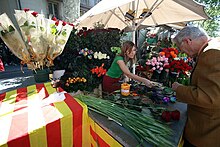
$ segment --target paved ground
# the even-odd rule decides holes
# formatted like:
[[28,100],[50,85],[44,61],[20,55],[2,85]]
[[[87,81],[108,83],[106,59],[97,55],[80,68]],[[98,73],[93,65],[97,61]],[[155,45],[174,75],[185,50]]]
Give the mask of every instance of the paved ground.
[[8,91],[15,89],[19,87],[27,87],[25,86],[33,84],[35,83],[32,71],[27,69],[27,67],[23,67],[23,73],[22,71],[20,67],[21,66],[6,66],[4,72],[0,72],[0,93]]

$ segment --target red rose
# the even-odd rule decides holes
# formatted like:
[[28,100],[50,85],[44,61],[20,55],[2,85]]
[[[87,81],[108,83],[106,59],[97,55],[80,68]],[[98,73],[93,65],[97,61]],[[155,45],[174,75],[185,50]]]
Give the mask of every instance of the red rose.
[[58,19],[55,23],[56,27],[57,26],[59,25],[59,21]]
[[173,120],[179,120],[180,118],[180,112],[177,110],[171,112],[171,116]]
[[30,10],[29,8],[24,8],[23,10],[26,12]]
[[74,27],[75,26],[71,23],[69,23],[69,25]]
[[162,114],[162,119],[166,121],[167,122],[169,122],[171,118],[171,113],[168,111],[163,111]]
[[39,16],[38,15],[38,12],[32,12],[31,14],[35,17]]
[[57,18],[55,17],[52,18],[53,21],[57,21]]
[[62,24],[64,26],[67,24],[64,20]]

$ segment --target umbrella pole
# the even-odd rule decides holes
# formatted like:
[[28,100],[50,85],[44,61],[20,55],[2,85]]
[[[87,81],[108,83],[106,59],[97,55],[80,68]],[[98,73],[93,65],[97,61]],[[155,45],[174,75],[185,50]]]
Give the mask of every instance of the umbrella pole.
[[[136,37],[136,30],[133,30],[132,35],[132,39],[133,41],[136,45],[137,46],[136,42],[137,44]],[[136,67],[134,63],[132,66],[132,73],[135,74],[135,67]]]

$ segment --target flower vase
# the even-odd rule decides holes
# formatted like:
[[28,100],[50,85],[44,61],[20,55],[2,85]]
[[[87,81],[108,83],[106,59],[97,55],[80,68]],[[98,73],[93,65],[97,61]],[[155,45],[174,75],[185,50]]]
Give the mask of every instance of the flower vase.
[[34,71],[33,72],[34,78],[36,83],[44,83],[49,81],[49,69],[38,69]]

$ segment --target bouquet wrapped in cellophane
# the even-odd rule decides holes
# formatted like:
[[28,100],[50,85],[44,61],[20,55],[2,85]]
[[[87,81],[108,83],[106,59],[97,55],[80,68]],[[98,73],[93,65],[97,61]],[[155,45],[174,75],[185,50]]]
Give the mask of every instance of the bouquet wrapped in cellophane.
[[27,64],[28,67],[33,70],[37,69],[41,69],[46,66],[49,67],[53,65],[53,60],[62,53],[63,50],[71,32],[73,28],[73,25],[53,18],[53,20],[45,18],[43,14],[39,14],[33,11],[29,11],[29,9],[22,10],[15,10],[15,16],[19,27],[21,32],[21,36],[12,23],[6,14],[0,15],[0,36],[5,43],[16,56],[22,60],[21,64]]
[[0,16],[0,36],[5,43],[10,49],[15,56],[16,56],[25,63],[30,63],[31,59],[30,55],[24,42],[22,38],[17,30],[11,21],[5,13],[1,15]]

